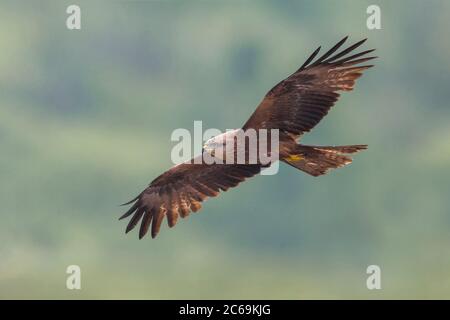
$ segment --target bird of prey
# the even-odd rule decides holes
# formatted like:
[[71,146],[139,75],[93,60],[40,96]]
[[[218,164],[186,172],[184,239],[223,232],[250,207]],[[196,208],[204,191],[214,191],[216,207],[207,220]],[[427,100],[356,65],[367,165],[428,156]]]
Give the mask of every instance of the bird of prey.
[[[363,71],[373,66],[364,63],[377,57],[367,55],[375,49],[354,53],[355,49],[361,46],[367,39],[362,40],[339,51],[348,37],[346,37],[314,61],[321,47],[315,50],[298,70],[271,89],[241,129],[244,131],[252,129],[279,129],[279,160],[313,176],[320,176],[335,168],[349,164],[352,160],[348,155],[366,149],[368,145],[324,146],[311,146],[299,144],[298,139],[317,125],[339,98],[339,91],[352,91],[356,80],[361,76]],[[125,232],[132,230],[140,221],[139,239],[143,237],[151,227],[152,239],[158,234],[162,222],[165,216],[169,227],[174,227],[179,216],[186,218],[191,211],[196,212],[201,208],[201,202],[208,198],[217,196],[220,192],[236,186],[241,182],[259,173],[264,166],[260,163],[226,164],[215,163],[211,164],[192,161],[176,165],[153,180],[146,189],[124,206],[132,204],[128,211],[119,218],[131,217]],[[205,144],[203,153],[213,154],[214,148],[217,141],[213,138]]]

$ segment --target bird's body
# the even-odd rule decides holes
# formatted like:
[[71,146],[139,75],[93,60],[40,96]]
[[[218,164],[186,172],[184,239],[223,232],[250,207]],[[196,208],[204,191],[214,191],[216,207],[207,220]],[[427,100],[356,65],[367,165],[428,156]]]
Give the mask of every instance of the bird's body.
[[[139,233],[141,239],[151,227],[151,234],[154,238],[159,231],[163,218],[167,217],[169,227],[174,227],[179,216],[186,217],[192,211],[197,212],[201,207],[201,202],[207,198],[217,196],[220,191],[224,191],[257,174],[265,167],[269,166],[274,158],[314,176],[320,176],[332,169],[344,166],[352,161],[348,155],[367,148],[366,145],[332,146],[308,146],[297,143],[301,136],[312,129],[323,118],[338,99],[340,91],[349,91],[353,89],[356,79],[360,77],[363,71],[373,66],[361,64],[376,57],[363,57],[374,50],[369,50],[344,57],[365,42],[365,39],[337,53],[336,52],[345,41],[346,37],[314,62],[313,61],[320,48],[315,51],[297,71],[270,90],[242,128],[229,131],[224,134],[214,137],[206,142],[202,154],[191,160],[173,167],[152,181],[146,189],[128,204],[133,203],[131,207],[120,219],[133,215],[125,231],[130,231],[142,220]],[[241,149],[235,143],[238,134],[248,134],[255,131],[259,142],[261,132],[269,132],[267,145],[271,146],[274,139],[273,129],[277,132],[277,148],[268,148],[264,153],[255,145],[247,144]],[[233,145],[232,162],[222,146],[228,141]],[[238,151],[245,153],[244,161],[238,161]],[[207,162],[206,158],[220,158],[222,162]],[[256,152],[257,158],[249,157]],[[263,162],[262,158],[270,160]]]

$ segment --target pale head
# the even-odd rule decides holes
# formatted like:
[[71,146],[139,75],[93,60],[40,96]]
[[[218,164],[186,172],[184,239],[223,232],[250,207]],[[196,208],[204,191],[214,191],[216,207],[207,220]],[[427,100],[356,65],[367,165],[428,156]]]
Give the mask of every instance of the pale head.
[[242,129],[232,129],[234,130],[229,130],[224,133],[218,135],[213,137],[206,141],[203,146],[203,150],[205,151],[213,157],[221,155],[226,150],[227,146],[231,148],[234,144],[234,138],[238,133]]

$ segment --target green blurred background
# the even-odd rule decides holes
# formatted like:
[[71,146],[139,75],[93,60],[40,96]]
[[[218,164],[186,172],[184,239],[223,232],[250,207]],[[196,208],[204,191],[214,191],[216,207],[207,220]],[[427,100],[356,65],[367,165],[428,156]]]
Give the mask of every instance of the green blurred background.
[[[0,269],[0,298],[122,298],[126,299],[219,298],[309,299],[314,298],[450,298],[450,89],[450,43],[448,39],[450,1],[118,1],[1,1],[0,8]],[[193,128],[193,120],[203,120],[203,128],[236,128],[243,124],[267,91],[276,83],[297,69],[317,46],[330,47],[347,34],[353,42],[369,36],[365,49],[377,48],[376,67],[366,72],[353,93],[345,94],[333,110],[303,142],[313,144],[369,144],[369,150],[357,156],[353,164],[316,179],[284,165],[276,176],[259,176],[205,203],[202,211],[182,221],[171,231],[166,225],[155,241],[147,237],[139,241],[136,232],[124,235],[125,222],[116,220],[124,209],[118,205],[139,193],[152,179],[171,166],[171,132],[177,128]],[[82,30],[66,30],[66,6],[76,3],[82,8]],[[382,31],[366,29],[366,6],[376,3],[382,9]],[[82,271],[82,290],[66,290],[66,266],[78,264]],[[366,289],[366,268],[373,263],[382,269],[382,290]]]

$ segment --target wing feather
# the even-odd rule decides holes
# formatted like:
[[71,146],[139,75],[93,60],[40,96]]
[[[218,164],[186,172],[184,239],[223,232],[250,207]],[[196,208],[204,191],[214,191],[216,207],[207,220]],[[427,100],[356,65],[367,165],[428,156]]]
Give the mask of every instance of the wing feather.
[[191,211],[196,212],[201,209],[201,203],[210,197],[214,197],[218,195],[220,190],[225,191],[232,187],[236,186],[241,182],[248,178],[253,176],[260,172],[260,166],[256,164],[247,165],[229,164],[194,164],[193,160],[189,163],[186,163],[175,166],[158,177],[134,200],[135,202],[125,214],[120,217],[122,219],[132,215],[125,232],[132,230],[141,220],[141,225],[139,231],[139,238],[143,238],[150,228],[152,239],[159,233],[162,222],[166,216],[169,227],[173,227],[177,222],[179,215],[183,218],[187,217]]
[[330,56],[343,45],[348,38],[348,35],[341,40],[334,46],[317,60],[314,64],[316,65],[320,63]]
[[276,129],[291,134],[297,137],[309,131],[319,123],[338,99],[340,91],[349,91],[353,89],[356,80],[361,76],[363,71],[374,65],[360,65],[360,64],[376,58],[375,56],[365,56],[375,50],[373,49],[364,51],[347,56],[366,41],[366,39],[360,41],[337,53],[347,39],[345,37],[318,59],[313,62],[319,51],[317,50],[311,55],[298,71],[279,83],[268,92],[256,110],[244,125],[242,129]]
[[[153,216],[153,212],[151,211],[146,211],[143,216],[142,221],[139,232],[139,238],[141,239],[147,232],[151,223]],[[152,210],[154,210],[153,208]]]
[[153,216],[153,218],[151,228],[151,234],[152,238],[155,238],[159,231],[161,225],[166,213],[166,209],[162,208],[159,208],[155,210],[156,212]]
[[142,207],[140,207],[133,216],[129,222],[126,229],[126,233],[127,233],[133,229],[139,221],[141,218],[144,212],[144,208]]

